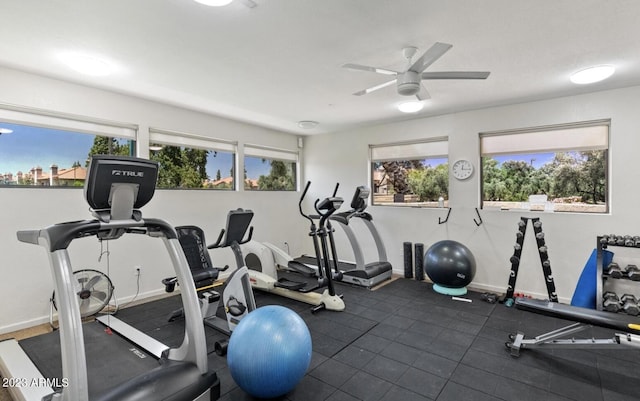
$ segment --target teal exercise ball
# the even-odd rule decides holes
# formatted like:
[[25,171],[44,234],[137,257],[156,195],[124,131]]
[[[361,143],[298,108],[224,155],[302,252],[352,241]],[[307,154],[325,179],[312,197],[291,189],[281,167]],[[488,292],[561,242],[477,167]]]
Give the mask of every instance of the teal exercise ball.
[[282,306],[270,305],[255,309],[243,318],[233,331],[229,341],[227,353],[227,362],[231,376],[240,388],[252,396],[260,398],[272,398],[281,396],[293,390],[306,373],[310,363],[312,354],[312,344],[310,332],[302,318],[292,310]]

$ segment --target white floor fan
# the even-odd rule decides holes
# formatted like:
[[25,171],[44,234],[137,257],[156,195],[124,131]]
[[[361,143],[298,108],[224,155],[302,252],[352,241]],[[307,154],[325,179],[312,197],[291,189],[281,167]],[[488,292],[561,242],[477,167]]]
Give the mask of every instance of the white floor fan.
[[[73,273],[81,316],[84,319],[97,314],[104,310],[109,304],[113,297],[114,303],[109,309],[108,313],[114,314],[118,309],[117,301],[114,296],[114,287],[111,281],[107,275],[97,270],[89,269],[84,269]],[[54,290],[50,300],[50,324],[52,328],[56,329],[54,322],[54,313],[57,309]]]

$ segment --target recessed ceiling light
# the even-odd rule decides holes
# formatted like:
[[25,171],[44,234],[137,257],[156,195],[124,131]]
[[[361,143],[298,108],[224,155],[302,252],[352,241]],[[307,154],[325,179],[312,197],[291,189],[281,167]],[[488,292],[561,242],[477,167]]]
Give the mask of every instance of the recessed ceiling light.
[[598,82],[603,80],[611,76],[615,71],[614,66],[610,65],[600,65],[598,66],[590,67],[576,72],[571,75],[570,79],[572,83],[579,84],[588,84]]
[[9,134],[13,132],[13,130],[6,128],[0,127],[0,134]]
[[424,107],[424,103],[420,101],[411,101],[407,102],[401,103],[397,106],[398,110],[404,113],[414,113],[420,111]]
[[93,76],[105,76],[110,75],[113,71],[113,66],[109,63],[96,57],[80,53],[69,52],[60,54],[60,59],[72,69],[83,74]]
[[197,2],[204,5],[217,7],[221,6],[225,6],[231,3],[234,0],[193,0]]
[[163,149],[163,146],[161,145],[150,145],[149,148],[149,150],[154,151],[159,151]]
[[306,120],[308,121],[299,121],[298,124],[299,127],[305,129],[311,129],[316,127],[320,124],[316,121],[312,121]]

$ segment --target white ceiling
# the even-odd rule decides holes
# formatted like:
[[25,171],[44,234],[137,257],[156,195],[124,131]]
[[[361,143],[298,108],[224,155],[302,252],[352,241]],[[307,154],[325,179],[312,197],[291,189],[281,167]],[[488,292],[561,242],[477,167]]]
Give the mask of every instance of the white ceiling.
[[[416,117],[399,113],[395,105],[410,98],[398,95],[392,86],[359,98],[351,93],[388,80],[388,76],[342,69],[346,62],[399,70],[407,67],[400,50],[406,46],[418,46],[418,56],[436,42],[450,43],[454,47],[426,70],[484,70],[492,72],[486,81],[425,81],[431,96],[419,117],[640,84],[640,0],[255,0],[258,6],[250,9],[238,1],[221,8],[209,7],[187,0],[0,0],[0,65],[173,104],[292,133],[315,134]],[[104,58],[118,67],[116,73],[108,77],[92,78],[77,75],[58,60],[57,52],[79,49]],[[606,63],[615,64],[617,73],[602,83],[577,87],[568,81],[569,73],[587,66]],[[298,128],[298,120],[315,120],[321,124],[310,131]]]

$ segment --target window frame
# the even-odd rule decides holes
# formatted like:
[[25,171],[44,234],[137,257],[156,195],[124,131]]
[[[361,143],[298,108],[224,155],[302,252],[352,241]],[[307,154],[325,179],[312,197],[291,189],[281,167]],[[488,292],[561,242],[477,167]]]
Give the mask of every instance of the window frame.
[[164,190],[206,190],[229,191],[237,191],[238,187],[237,183],[238,179],[238,142],[236,141],[210,137],[184,132],[153,127],[149,127],[148,133],[149,159],[151,159],[151,144],[158,144],[177,147],[211,151],[232,153],[233,157],[232,165],[233,171],[233,185],[231,189],[208,188],[181,188],[177,187],[173,188],[156,188]]
[[[114,121],[73,114],[53,111],[10,104],[0,103],[0,122],[43,129],[48,129],[67,132],[71,134],[88,135],[95,137],[105,137],[128,141],[130,156],[136,153],[139,125]],[[67,185],[22,185],[0,185],[0,188],[81,188],[83,186]]]
[[375,189],[373,163],[388,161],[426,160],[443,158],[447,160],[447,182],[449,187],[450,181],[450,177],[449,136],[439,136],[414,140],[402,141],[378,144],[369,144],[368,170],[369,180],[369,184],[372,189],[370,196],[370,202],[372,206],[401,207],[436,208],[448,204],[449,198],[448,189],[446,200],[442,203],[438,201],[433,205],[429,205],[424,202],[420,202],[421,204],[410,203],[406,204],[397,202],[387,203],[374,203]]
[[[604,196],[604,211],[586,211],[554,210],[549,210],[549,204],[555,203],[547,200],[546,205],[538,205],[534,207],[527,201],[521,202],[525,205],[529,204],[527,208],[510,208],[510,210],[522,212],[532,212],[551,211],[559,213],[583,213],[593,215],[609,214],[611,209],[611,184],[610,180],[611,164],[611,148],[610,144],[611,134],[611,118],[594,120],[506,130],[479,133],[480,177],[480,208],[485,209],[495,209],[485,204],[484,158],[504,155],[533,154],[592,151],[604,150],[604,163],[605,167],[604,176],[605,183]],[[522,143],[530,143],[535,142],[546,144],[542,146],[537,143],[536,148],[529,147],[523,150]],[[490,147],[499,151],[485,151],[488,142]],[[550,135],[556,135],[553,141]],[[510,140],[503,140],[509,136]]]
[[[267,146],[250,143],[245,143],[243,146],[243,154],[242,189],[247,192],[294,192],[299,190],[300,186],[299,180],[300,174],[300,154],[299,150],[293,150]],[[258,188],[254,189],[245,189],[244,171],[246,170],[246,161],[247,157],[287,162],[295,164],[292,170],[294,183],[293,188],[291,191],[280,189],[266,190],[262,190]],[[239,171],[237,175],[241,175]]]

